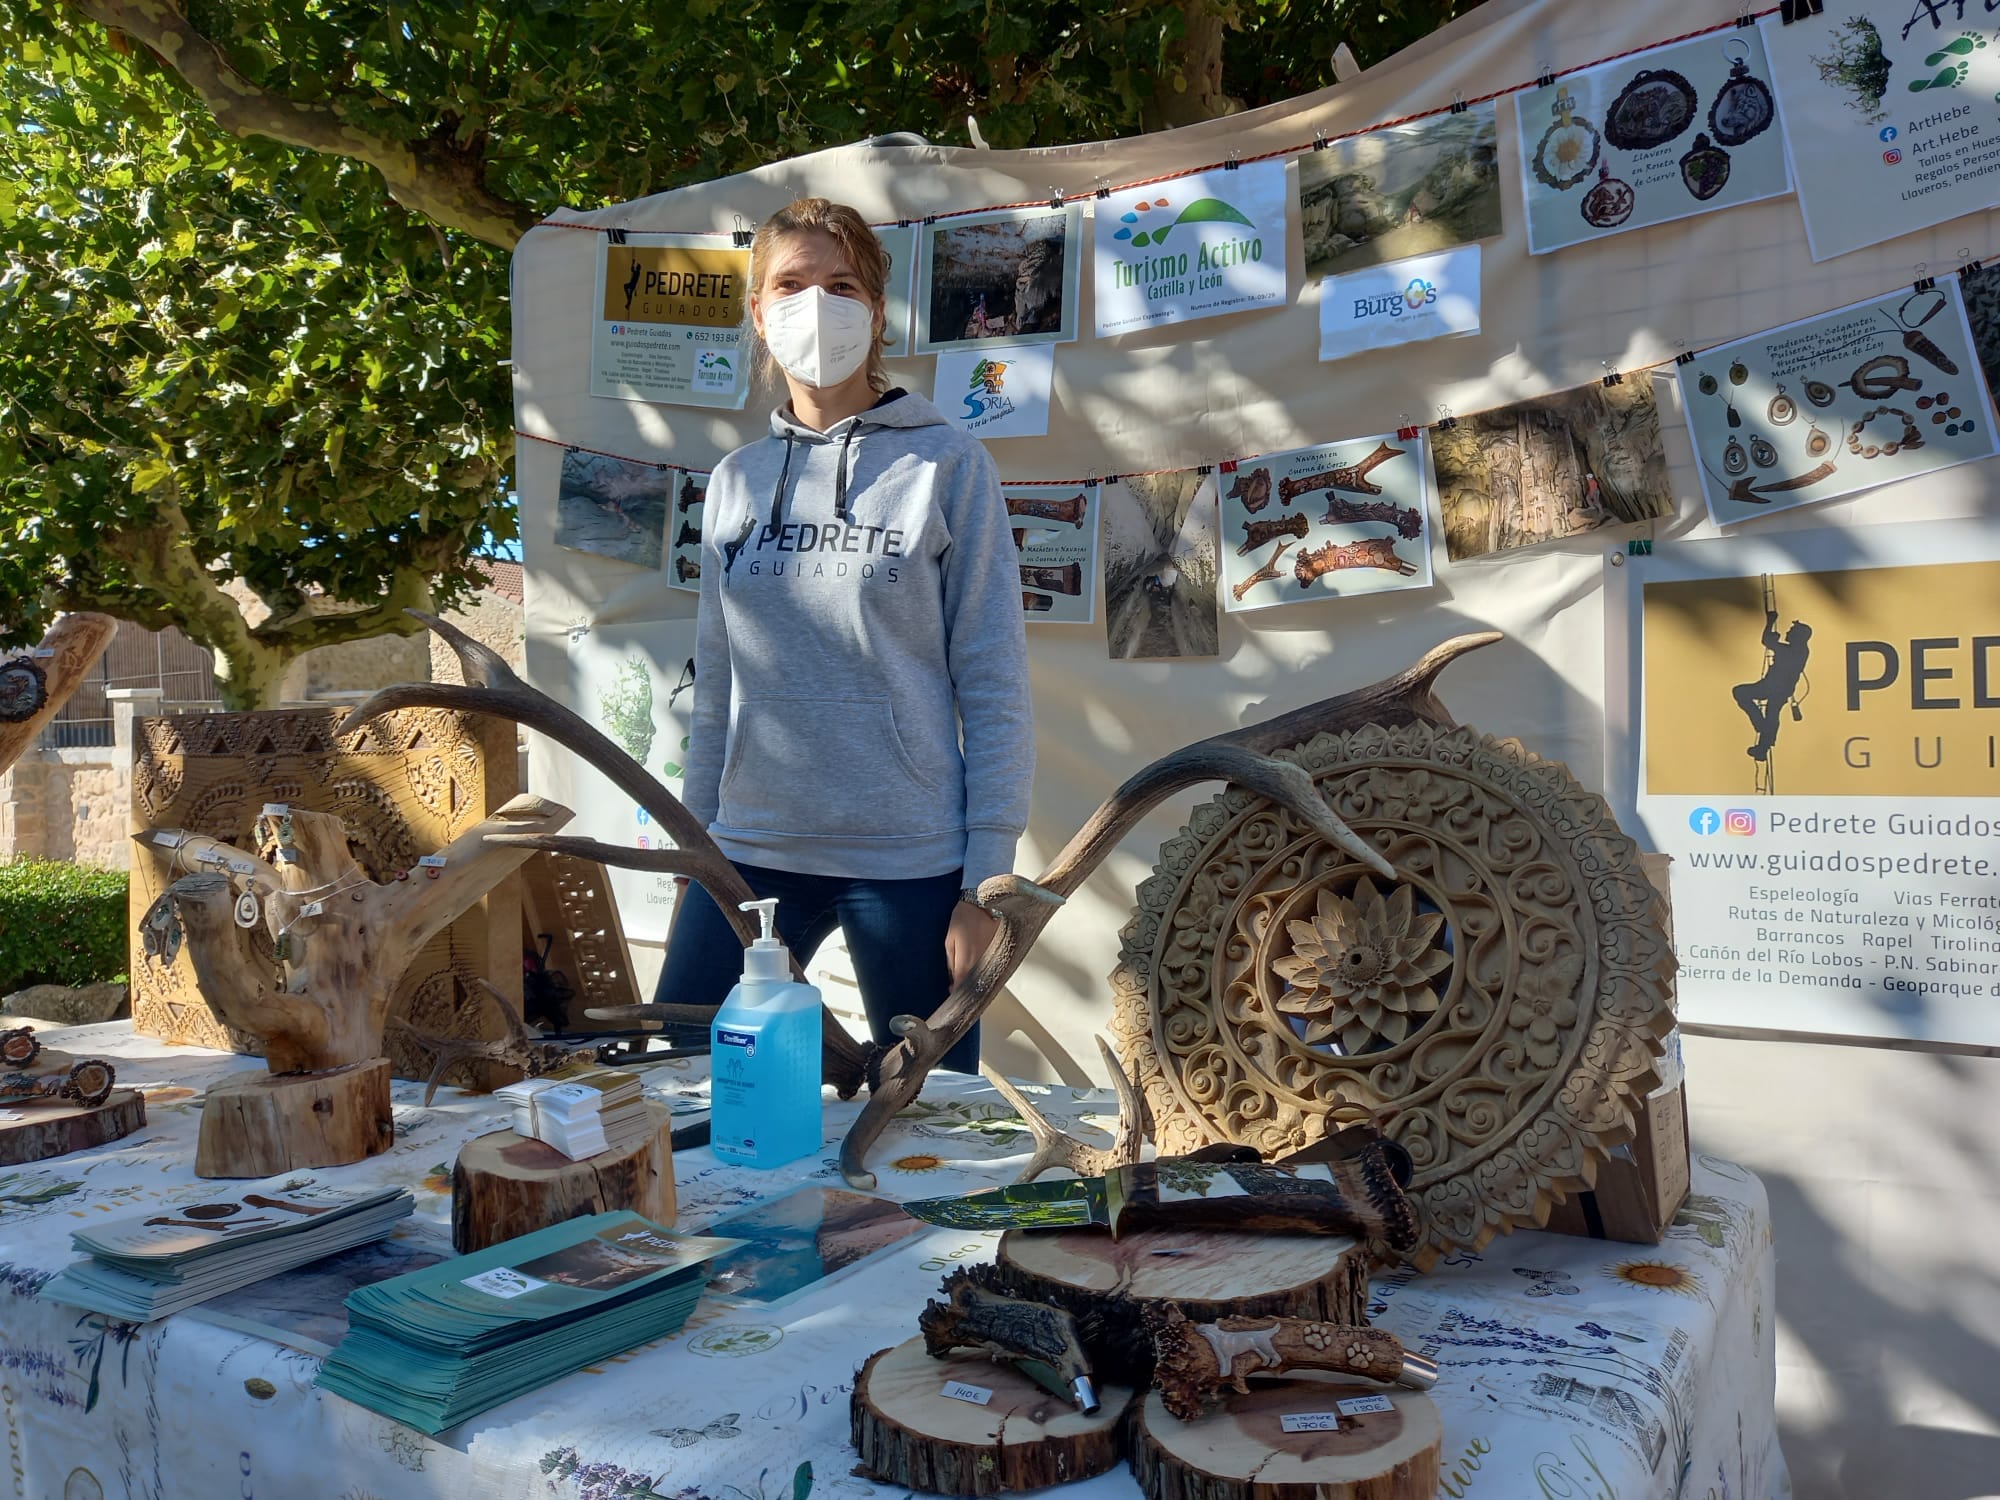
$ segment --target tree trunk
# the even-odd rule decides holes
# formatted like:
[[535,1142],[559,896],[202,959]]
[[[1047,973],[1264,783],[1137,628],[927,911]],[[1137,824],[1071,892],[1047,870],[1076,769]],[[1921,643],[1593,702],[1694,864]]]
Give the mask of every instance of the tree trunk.
[[295,654],[250,642],[213,648],[215,663],[214,678],[225,711],[240,712],[274,709],[280,706],[285,672]]
[[[1309,1497],[1313,1500],[1428,1500],[1438,1492],[1442,1427],[1435,1405],[1427,1395],[1337,1379],[1325,1382],[1298,1380],[1253,1384],[1248,1395],[1228,1393],[1218,1408],[1193,1423],[1169,1416],[1158,1391],[1147,1395],[1132,1424],[1132,1468],[1147,1500],[1272,1500],[1276,1497]],[[1391,1410],[1340,1414],[1337,1403],[1365,1397],[1385,1397]],[[1291,1432],[1285,1431],[1287,1417],[1319,1417],[1328,1425]]]
[[1230,115],[1243,109],[1242,101],[1222,93],[1223,18],[1208,0],[1182,0],[1183,32],[1165,42],[1151,100],[1142,110],[1142,128],[1147,131],[1167,129]]

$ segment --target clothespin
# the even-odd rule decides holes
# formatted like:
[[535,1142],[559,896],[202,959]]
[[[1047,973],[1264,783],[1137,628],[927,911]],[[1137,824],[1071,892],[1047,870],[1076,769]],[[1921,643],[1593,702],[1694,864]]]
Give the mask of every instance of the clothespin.
[[623,245],[627,243],[627,232],[623,227],[611,226],[606,231],[610,245]]
[[1455,115],[1465,113],[1468,108],[1463,96],[1462,90],[1455,90],[1448,113]]
[[1439,420],[1433,425],[1436,430],[1450,430],[1457,425],[1456,420],[1451,414],[1450,407],[1440,404],[1438,408],[1440,415]]
[[1782,24],[1789,26],[1796,21],[1823,14],[1823,0],[1782,0],[1781,9]]
[[1608,388],[1622,384],[1624,379],[1621,373],[1614,367],[1610,361],[1600,361],[1605,372],[1601,383],[1603,387]]
[[741,249],[751,247],[754,241],[754,233],[746,224],[741,215],[733,215],[735,227],[732,233],[733,247]]

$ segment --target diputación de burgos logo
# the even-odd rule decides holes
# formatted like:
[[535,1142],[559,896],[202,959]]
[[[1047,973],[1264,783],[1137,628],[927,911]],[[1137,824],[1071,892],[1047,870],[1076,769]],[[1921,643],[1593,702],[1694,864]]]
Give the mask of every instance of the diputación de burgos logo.
[[1408,313],[1414,313],[1438,301],[1441,293],[1436,283],[1420,277],[1414,277],[1401,293],[1354,298],[1353,317],[1356,322],[1378,317],[1398,318]]

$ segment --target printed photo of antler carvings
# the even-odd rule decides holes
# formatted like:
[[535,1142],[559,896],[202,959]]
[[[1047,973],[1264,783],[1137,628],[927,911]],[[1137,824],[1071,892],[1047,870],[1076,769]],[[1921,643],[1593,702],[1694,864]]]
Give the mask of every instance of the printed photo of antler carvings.
[[1095,619],[1098,588],[1097,549],[1101,486],[1095,483],[1072,486],[1002,486],[1013,539],[1019,556],[1024,611],[1028,623],[1090,623]]
[[1162,848],[1157,876],[1142,885],[1114,978],[1118,1048],[1147,1099],[1162,1157],[1232,1141],[1278,1157],[1352,1123],[1372,1121],[1410,1153],[1427,1236],[1410,1258],[1423,1268],[1454,1247],[1479,1249],[1496,1233],[1543,1223],[1554,1202],[1594,1184],[1599,1161],[1632,1134],[1635,1109],[1657,1082],[1655,1063],[1671,1024],[1674,965],[1661,900],[1603,800],[1528,748],[1431,719],[1312,733],[1275,757],[1304,767],[1331,809],[1396,870],[1386,882],[1263,797],[1232,787],[1200,808]]
[[1241,459],[1222,466],[1220,503],[1227,607],[1232,613],[1294,602],[1430,586],[1432,578],[1421,432],[1406,440],[1396,435],[1363,438]]

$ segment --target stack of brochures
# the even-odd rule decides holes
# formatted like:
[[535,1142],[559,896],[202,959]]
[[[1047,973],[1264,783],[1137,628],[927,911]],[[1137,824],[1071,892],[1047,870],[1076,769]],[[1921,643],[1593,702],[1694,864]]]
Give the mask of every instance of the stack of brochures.
[[72,1233],[72,1245],[88,1257],[71,1264],[42,1287],[41,1296],[127,1321],[148,1322],[292,1268],[388,1235],[414,1208],[410,1192],[394,1186],[349,1191],[309,1182],[263,1192],[250,1191],[82,1228]]
[[628,1210],[583,1217],[353,1291],[346,1300],[350,1330],[321,1369],[319,1386],[432,1435],[586,1365],[672,1333],[686,1321],[705,1286],[707,1261],[744,1243],[739,1240],[678,1235]]
[[642,1096],[640,1080],[633,1074],[579,1062],[543,1077],[523,1080],[497,1090],[495,1096],[512,1104],[512,1125],[517,1134],[541,1140],[572,1159],[582,1159],[612,1149],[626,1150],[640,1145],[654,1127]]

